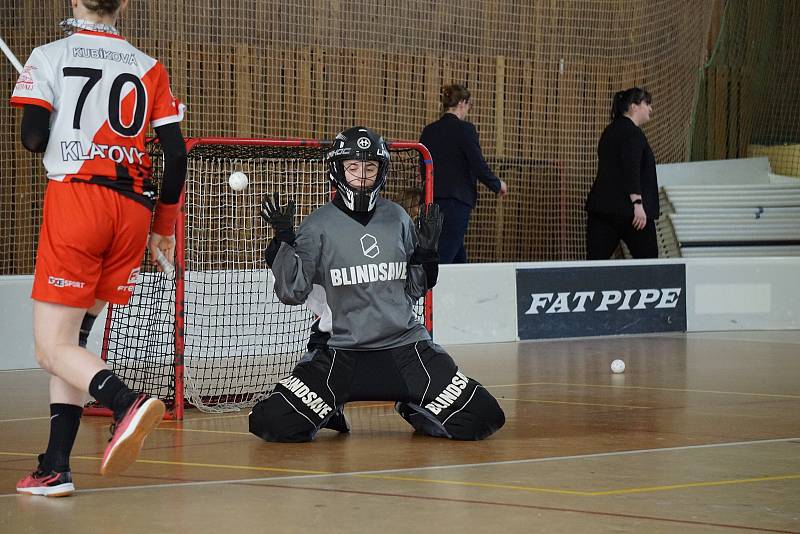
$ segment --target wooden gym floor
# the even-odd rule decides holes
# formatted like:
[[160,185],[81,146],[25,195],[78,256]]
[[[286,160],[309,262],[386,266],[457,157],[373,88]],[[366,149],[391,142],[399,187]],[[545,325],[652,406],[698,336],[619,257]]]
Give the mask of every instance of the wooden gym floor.
[[[191,410],[184,422],[164,422],[149,439],[138,463],[118,479],[104,479],[98,475],[99,460],[106,443],[108,420],[85,416],[73,454],[72,466],[77,492],[67,499],[15,496],[14,483],[34,467],[36,454],[46,446],[48,427],[47,377],[40,371],[0,372],[0,532],[106,532],[347,532],[460,532],[648,532],[800,532],[800,332],[740,332],[571,340],[450,347],[450,351],[465,372],[485,384],[506,410],[507,426],[485,442],[467,443],[415,436],[388,403],[359,403],[346,409],[353,428],[349,436],[325,430],[310,444],[269,444],[247,433],[246,413],[210,415]],[[618,356],[628,364],[624,375],[610,375],[609,363]]]

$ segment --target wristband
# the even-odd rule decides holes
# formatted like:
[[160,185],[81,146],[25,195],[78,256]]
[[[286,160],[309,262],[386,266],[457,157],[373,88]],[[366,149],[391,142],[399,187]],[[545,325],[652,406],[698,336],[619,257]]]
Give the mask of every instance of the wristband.
[[175,232],[175,223],[182,204],[180,202],[173,204],[164,204],[158,202],[155,209],[152,232],[165,236],[172,236]]

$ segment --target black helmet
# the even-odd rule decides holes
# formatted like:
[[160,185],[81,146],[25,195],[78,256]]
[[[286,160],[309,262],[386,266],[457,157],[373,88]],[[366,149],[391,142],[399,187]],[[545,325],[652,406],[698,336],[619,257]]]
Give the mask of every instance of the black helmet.
[[[338,134],[325,158],[329,168],[329,176],[345,204],[350,210],[360,212],[369,211],[374,208],[380,191],[384,187],[388,173],[390,156],[387,145],[382,137],[365,127],[357,126],[346,130]],[[379,163],[378,173],[374,183],[371,187],[363,189],[353,187],[347,181],[343,164],[345,160],[375,161]]]

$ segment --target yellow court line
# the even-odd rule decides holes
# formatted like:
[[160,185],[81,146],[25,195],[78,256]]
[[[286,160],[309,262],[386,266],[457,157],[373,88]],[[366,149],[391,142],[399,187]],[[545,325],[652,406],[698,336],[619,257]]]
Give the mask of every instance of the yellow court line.
[[38,454],[34,453],[26,453],[6,452],[0,452],[0,456],[12,456],[33,457],[38,457]]
[[741,479],[702,482],[668,485],[601,491],[584,491],[511,485],[472,482],[395,476],[361,474],[353,476],[360,478],[380,479],[400,481],[421,482],[425,483],[499,489],[540,493],[548,493],[591,497],[665,491],[701,487],[708,487],[750,483],[785,480],[800,479],[800,474],[782,475]]
[[[224,464],[218,464],[187,462],[182,462],[158,460],[137,459],[135,463],[161,465],[168,465],[180,467],[193,467],[214,468],[251,471],[271,472],[293,474],[324,475],[336,474],[334,472],[326,471],[294,469],[269,467],[248,466]],[[4,452],[0,451],[0,455],[5,456],[36,457],[39,454],[33,453]],[[71,456],[70,459],[77,460],[101,461],[103,457],[81,456]]]
[[336,474],[328,471],[309,470],[251,466],[232,465],[224,464],[215,464],[184,462],[163,461],[153,460],[139,459],[135,462],[140,463],[162,465],[171,465],[185,467],[193,467],[216,468],[238,470],[245,470],[271,472],[297,474],[322,475]]
[[417,482],[448,485],[497,489],[507,489],[519,491],[561,494],[584,496],[591,496],[592,492],[587,492],[575,490],[566,490],[512,485],[485,483],[462,481],[445,480],[381,475],[358,474],[353,476],[357,478],[363,478],[387,480]]
[[791,474],[789,475],[782,475],[717,481],[701,482],[648,487],[617,490],[601,491],[591,492],[592,496],[621,495],[626,494],[650,492],[690,488],[729,485],[759,482],[800,479],[800,474]]
[[623,389],[632,389],[688,393],[700,393],[751,396],[777,398],[800,399],[800,395],[771,394],[761,393],[739,392],[711,390],[687,389],[659,387],[632,386],[597,384],[575,383],[534,382],[530,383],[502,384],[485,386],[489,388],[511,387],[541,385],[547,385],[577,387],[612,388]]
[[[349,476],[357,478],[400,481],[482,488],[498,489],[531,492],[593,497],[655,492],[702,487],[708,487],[763,482],[800,479],[800,474],[777,475],[772,476],[678,484],[598,491],[586,491],[536,487],[463,481],[396,476],[388,475],[355,473]],[[136,463],[159,465],[168,465],[182,467],[195,467],[294,474],[321,475],[338,475],[334,472],[325,471],[219,464],[138,459]],[[35,453],[0,452],[0,455],[7,456],[36,457]],[[73,459],[100,461],[101,457],[72,456]]]
[[[248,417],[250,413],[246,414],[237,413],[235,414],[229,414],[222,413],[204,417],[194,417],[181,420],[174,420],[164,421],[164,423],[179,424],[193,423],[197,421],[214,420],[233,418]],[[382,403],[378,404],[358,405],[348,405],[346,410],[364,409],[373,408],[393,406],[393,403]]]
[[178,428],[160,427],[155,429],[161,431],[184,432],[212,433],[219,434],[249,435],[251,434],[250,432],[232,431],[201,429]]
[[[247,417],[250,414],[240,414],[218,414],[213,416],[192,418],[181,420],[165,420],[160,424],[185,424],[200,421]],[[361,405],[351,406],[347,406],[346,411],[360,409],[378,408],[383,407],[393,406],[393,403],[382,403],[378,404]],[[43,416],[41,417],[37,417],[23,418],[0,420],[0,423],[30,421],[48,419],[51,417],[47,416]],[[217,432],[224,433],[223,431],[215,431]],[[161,428],[166,430],[168,428]]]
[[191,418],[187,418],[182,420],[169,420],[163,421],[163,423],[174,424],[183,424],[190,423],[198,421],[211,420],[215,420],[246,417],[250,414],[242,414],[238,413],[234,414],[229,414],[221,413],[211,416]]
[[498,397],[497,401],[510,401],[527,402],[538,403],[561,404],[574,405],[589,406],[612,407],[619,408],[642,409],[647,410],[654,409],[651,407],[628,405],[609,404],[597,403],[571,402],[569,401],[559,401],[535,399],[522,399],[506,397]]
[[[222,413],[216,415],[204,417],[191,418],[182,420],[165,420],[160,424],[183,424],[192,423],[197,421],[214,420],[233,418],[248,417],[250,414],[226,414]],[[347,406],[346,411],[350,410],[374,408],[393,406],[393,403],[382,403],[380,404],[359,405],[353,406]],[[49,419],[51,416],[42,416],[40,417],[36,417],[9,419],[0,420],[0,423],[32,421],[37,420]]]

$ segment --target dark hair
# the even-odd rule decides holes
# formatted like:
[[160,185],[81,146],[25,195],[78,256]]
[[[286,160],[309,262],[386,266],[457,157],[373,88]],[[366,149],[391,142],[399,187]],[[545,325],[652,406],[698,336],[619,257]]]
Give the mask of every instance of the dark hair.
[[471,96],[469,91],[464,85],[456,84],[453,84],[442,87],[441,96],[442,111],[447,111],[449,108],[454,107],[460,102],[465,100],[469,100]]
[[91,11],[101,15],[113,15],[118,11],[121,5],[121,0],[82,0],[85,7]]
[[614,93],[611,110],[611,120],[615,120],[628,112],[631,104],[641,104],[643,101],[650,105],[652,101],[652,97],[650,93],[644,89],[635,87]]

